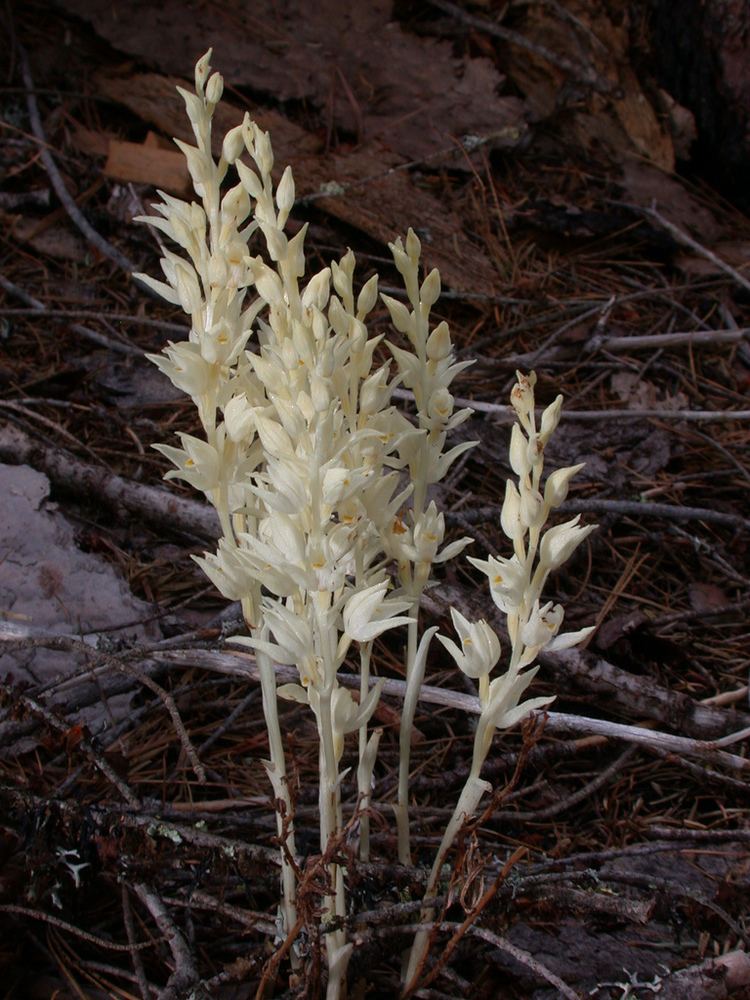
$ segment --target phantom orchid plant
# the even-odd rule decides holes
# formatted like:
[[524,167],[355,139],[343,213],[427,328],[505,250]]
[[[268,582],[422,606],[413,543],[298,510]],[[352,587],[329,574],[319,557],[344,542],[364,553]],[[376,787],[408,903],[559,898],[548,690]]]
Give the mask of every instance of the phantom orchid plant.
[[[270,748],[266,768],[277,801],[282,873],[279,936],[296,935],[295,833],[277,698],[309,705],[319,734],[320,849],[330,857],[344,834],[341,766],[347,735],[358,733],[359,856],[369,858],[368,807],[381,732],[368,730],[381,690],[369,677],[373,641],[387,631],[406,626],[406,688],[400,732],[400,765],[396,812],[399,860],[409,864],[409,757],[414,715],[435,627],[419,635],[419,606],[434,565],[456,556],[472,539],[444,543],[445,523],[429,491],[473,441],[445,448],[449,433],[470,416],[470,409],[456,410],[450,384],[469,362],[456,362],[447,323],[431,324],[431,310],[441,293],[436,269],[420,281],[420,242],[413,231],[390,247],[409,302],[382,296],[401,343],[386,341],[368,330],[368,317],[378,303],[377,275],[356,289],[353,253],[307,277],[303,226],[291,237],[285,229],[296,195],[290,167],[274,183],[271,139],[248,116],[224,137],[218,160],[212,153],[212,117],[223,90],[222,77],[210,71],[210,51],[195,66],[195,94],[181,89],[196,144],[181,143],[197,197],[192,203],[162,194],[155,214],[142,220],[161,230],[180,251],[165,250],[161,263],[165,281],[138,277],[190,317],[189,340],[170,344],[152,360],[196,405],[203,436],[180,434],[180,447],[156,445],[175,467],[166,477],[182,479],[204,493],[217,510],[222,532],[217,550],[196,560],[224,596],[241,604],[248,632],[229,640],[249,648],[257,660]],[[545,581],[592,529],[570,522],[542,531],[549,515],[563,500],[578,466],[552,473],[542,490],[543,449],[559,421],[561,398],[545,410],[536,429],[532,376],[520,376],[511,396],[519,419],[511,437],[510,458],[517,481],[508,482],[500,523],[513,546],[512,557],[471,561],[488,577],[492,599],[507,618],[512,650],[507,671],[489,680],[500,657],[500,641],[486,622],[469,623],[458,611],[451,612],[459,642],[438,635],[460,670],[479,682],[480,707],[471,772],[435,858],[422,916],[426,921],[442,862],[462,825],[490,787],[479,775],[496,729],[510,727],[552,699],[521,699],[538,668],[533,665],[539,650],[571,646],[590,630],[559,635],[563,608],[541,603]],[[343,869],[330,862],[324,904],[329,1000],[343,996],[351,945],[344,928],[347,910]],[[417,416],[411,421],[391,404],[392,391],[400,384],[412,392]],[[359,665],[359,697],[340,684],[339,673],[354,655]],[[427,937],[419,934],[412,949],[406,980],[415,978],[426,954]],[[277,686],[273,664],[294,665],[299,682]],[[292,963],[299,967],[305,956],[292,947]]]

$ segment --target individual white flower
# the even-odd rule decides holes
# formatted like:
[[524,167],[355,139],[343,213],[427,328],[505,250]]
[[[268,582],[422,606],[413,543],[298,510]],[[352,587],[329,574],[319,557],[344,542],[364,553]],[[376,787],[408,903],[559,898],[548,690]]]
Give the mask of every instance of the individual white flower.
[[426,510],[417,517],[413,532],[413,542],[416,552],[416,561],[431,563],[435,561],[439,547],[442,543],[445,532],[445,522],[443,513],[438,511],[434,501],[430,501]]
[[187,342],[175,344],[170,342],[161,355],[150,354],[146,355],[170,380],[178,388],[196,399],[209,392],[216,382],[218,374],[213,365],[203,358],[199,344]]
[[525,591],[528,585],[528,572],[515,555],[511,559],[490,557],[486,560],[481,560],[470,557],[468,561],[487,575],[492,598],[497,607],[505,614],[516,613],[523,600]]
[[326,471],[323,478],[323,498],[326,504],[337,507],[353,497],[360,495],[366,483],[373,475],[372,470],[364,469],[349,469],[341,467],[334,467]]
[[206,553],[202,556],[192,556],[193,560],[198,564],[205,574],[214,584],[223,596],[232,601],[239,601],[261,588],[253,572],[249,572],[241,559],[235,546],[222,537],[216,553]]
[[540,564],[546,571],[552,571],[564,564],[581,542],[595,529],[596,525],[579,526],[580,515],[576,515],[573,519],[548,529],[542,537],[540,545]]
[[534,409],[534,386],[536,382],[536,375],[532,371],[528,376],[516,371],[517,381],[511,392],[511,404],[515,410],[522,426],[527,432],[531,431],[530,417]]
[[180,433],[179,436],[184,448],[180,449],[167,445],[154,445],[155,450],[159,451],[172,461],[178,467],[165,475],[165,479],[179,478],[207,493],[218,487],[220,471],[220,458],[216,449],[205,441],[185,433]]
[[520,702],[521,697],[528,687],[538,671],[538,667],[525,672],[509,671],[490,682],[486,700],[483,704],[475,739],[474,756],[479,766],[484,762],[491,745],[495,730],[510,728],[527,717],[531,712],[547,706],[553,701],[554,697],[539,697]]
[[357,592],[347,601],[343,611],[343,621],[345,632],[353,639],[359,642],[368,642],[387,630],[411,622],[411,618],[400,616],[400,612],[407,610],[412,604],[408,601],[393,599],[384,599],[389,583],[381,582]]
[[451,615],[454,627],[460,639],[460,646],[450,639],[438,634],[437,638],[450,653],[460,670],[468,676],[475,679],[488,675],[498,661],[501,651],[500,642],[494,630],[483,620],[471,623],[455,609],[451,607]]
[[442,387],[436,390],[431,396],[428,403],[428,415],[441,426],[444,423],[449,419],[453,412],[454,402],[454,397],[446,388]]
[[247,439],[254,428],[254,409],[248,404],[246,393],[241,393],[230,400],[224,408],[224,420],[228,436],[233,442],[238,443]]
[[289,658],[279,662],[299,664],[305,661],[314,651],[314,645],[311,627],[305,616],[296,614],[279,601],[272,602],[268,601],[263,605],[264,619],[268,624],[278,645],[286,652]]
[[522,642],[528,647],[534,648],[537,652],[548,645],[556,635],[562,623],[564,615],[564,610],[560,604],[553,605],[551,601],[540,607],[538,600],[532,610],[526,623],[522,626],[520,634]]
[[379,700],[382,682],[371,689],[362,704],[355,702],[349,690],[341,687],[335,688],[332,694],[332,716],[334,735],[334,750],[337,762],[341,759],[343,752],[345,735],[356,731],[368,722],[376,707]]

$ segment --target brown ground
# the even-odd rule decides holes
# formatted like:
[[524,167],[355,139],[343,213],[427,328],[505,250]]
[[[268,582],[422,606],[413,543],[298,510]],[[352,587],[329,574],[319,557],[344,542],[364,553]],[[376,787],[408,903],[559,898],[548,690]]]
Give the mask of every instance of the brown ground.
[[[0,637],[19,654],[33,645],[56,649],[55,677],[19,684],[11,672],[2,683],[0,893],[0,968],[6,997],[253,997],[264,977],[276,996],[319,996],[318,879],[304,897],[309,968],[300,982],[274,957],[274,820],[261,761],[266,751],[259,691],[220,649],[223,605],[189,559],[211,538],[211,520],[191,521],[182,509],[160,518],[140,489],[159,485],[165,461],[148,447],[198,420],[138,356],[180,336],[181,313],[144,297],[127,275],[127,263],[156,274],[158,251],[148,231],[129,222],[160,186],[180,193],[186,180],[167,140],[186,131],[174,85],[210,43],[229,88],[223,128],[247,109],[272,132],[278,163],[292,162],[301,199],[291,223],[310,222],[310,251],[325,262],[352,246],[365,275],[377,268],[385,286],[398,284],[383,243],[413,225],[448,291],[439,305],[461,353],[477,358],[458,391],[480,403],[505,404],[516,366],[536,367],[542,403],[563,392],[569,412],[548,459],[554,465],[588,462],[569,507],[601,525],[586,551],[553,580],[572,626],[601,625],[585,653],[545,660],[533,694],[556,693],[555,711],[708,742],[748,728],[748,386],[750,382],[750,226],[738,209],[689,171],[694,119],[643,68],[650,60],[648,17],[600,1],[520,5],[500,20],[500,5],[396,4],[397,23],[388,3],[259,4],[63,2],[6,7],[4,29],[12,54],[0,91],[3,236],[0,245],[0,462],[29,464],[48,477],[58,514],[74,524],[77,548],[109,562],[148,609],[148,637],[134,645],[134,624],[105,632],[87,665],[66,641],[42,635],[3,581],[0,552]],[[421,997],[544,998],[562,995],[619,998],[747,996],[748,894],[750,879],[747,739],[723,746],[683,743],[683,752],[582,734],[527,730],[497,738],[486,772],[499,794],[454,855],[445,912],[431,955],[444,958],[418,993]],[[350,967],[351,997],[398,996],[399,959],[424,873],[396,867],[390,808],[397,758],[396,703],[384,698],[373,864],[348,863],[353,935],[360,941]],[[414,751],[415,839],[421,864],[428,864],[466,772],[471,726],[455,709],[420,706]],[[470,526],[478,547],[504,552],[497,511],[508,467],[503,413],[479,412],[469,431],[482,442],[450,476],[440,499],[456,532]],[[296,786],[299,845],[315,875],[316,743],[306,709],[284,710]],[[425,619],[442,625],[449,602],[487,616],[488,606],[468,568],[453,568],[432,593]],[[50,153],[63,185],[101,241],[75,227],[43,168],[42,151]],[[66,577],[47,570],[38,577],[40,601],[66,602]],[[435,663],[429,684],[462,688],[446,661]],[[383,646],[380,669],[398,678],[398,650]],[[80,609],[66,608],[71,632],[92,627]],[[729,952],[733,972],[694,966]],[[60,652],[78,673],[63,686]],[[38,126],[29,118],[28,93],[38,104]]]

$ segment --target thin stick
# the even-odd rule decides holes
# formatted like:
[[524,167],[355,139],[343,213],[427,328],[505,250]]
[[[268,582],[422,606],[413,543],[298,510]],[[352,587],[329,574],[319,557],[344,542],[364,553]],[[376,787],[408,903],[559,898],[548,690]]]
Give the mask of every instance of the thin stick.
[[[596,735],[697,757],[708,758],[735,771],[750,771],[750,759],[719,750],[716,741],[692,739],[642,727],[554,712],[534,713],[545,720],[545,733],[568,734],[578,737]],[[250,655],[221,653],[207,650],[192,649],[183,651],[172,650],[153,654],[152,658],[159,661],[193,666],[232,675],[259,678],[258,667]],[[419,700],[424,703],[441,705],[477,715],[482,711],[477,697],[423,684],[419,693]],[[383,695],[403,699],[406,688],[406,683],[397,679],[381,679]],[[274,665],[277,677],[282,682],[298,682],[299,676],[295,668]],[[338,682],[344,686],[358,689],[360,680],[358,675],[338,673]],[[7,626],[0,623],[0,637]],[[738,738],[739,733],[724,739]]]
[[[119,341],[76,323],[71,323],[71,329],[86,339],[126,356],[143,359],[144,354],[143,350],[128,343]],[[44,304],[25,293],[11,282],[0,275],[0,284],[5,290],[27,302],[30,308],[22,310],[0,310],[0,315],[23,315],[27,316],[42,315],[46,317],[57,315],[65,316],[65,310],[48,310]],[[114,315],[110,317],[97,313],[83,313],[95,319],[115,319]]]
[[153,918],[159,930],[167,942],[173,958],[175,967],[166,987],[160,994],[160,1000],[175,1000],[184,995],[188,987],[193,987],[199,980],[199,974],[190,948],[168,912],[166,906],[158,895],[144,883],[134,883],[133,887],[134,891]]
[[151,993],[140,953],[136,946],[136,936],[132,910],[129,893],[127,886],[123,883],[121,887],[121,894],[123,914],[123,920],[131,952],[131,959],[142,1000],[149,1000]]
[[[50,309],[38,300],[31,299],[36,304],[29,308],[0,308],[0,316],[17,317],[27,317],[37,315],[42,309],[47,317],[67,320],[76,319],[83,319],[105,321],[116,323],[131,324],[135,326],[148,327],[180,334],[186,338],[191,329],[187,325],[138,315],[122,313],[108,313],[101,311],[97,311],[77,309]],[[13,285],[0,275],[0,285],[27,301],[30,299],[17,286],[7,287]]]
[[[96,751],[90,741],[84,737],[77,742],[77,746],[92,763],[117,790],[130,807],[137,811],[141,809],[141,802],[128,786],[115,772],[103,756]],[[34,715],[41,719],[53,730],[63,736],[68,734],[70,727],[66,721],[60,719],[51,711],[34,699],[3,682],[2,686],[7,692],[11,699],[15,699],[24,706]]]
[[[621,501],[594,498],[568,500],[557,509],[562,513],[611,513],[638,517],[652,517],[678,521],[702,520],[708,523],[724,524],[736,528],[750,528],[750,520],[739,515],[706,508],[693,507],[645,501]],[[469,524],[491,520],[498,521],[501,509],[500,505],[490,505],[472,510],[460,511],[460,519]],[[450,524],[454,516],[450,512],[446,516],[446,522]]]
[[[676,410],[651,408],[647,409],[627,409],[614,408],[606,410],[562,410],[561,420],[591,422],[631,419],[658,419],[680,421],[713,422],[738,420],[743,421],[750,421],[750,410]],[[456,396],[454,400],[456,407],[462,406],[472,407],[475,411],[496,415],[501,423],[513,423],[516,419],[516,414],[512,406]],[[395,389],[392,393],[393,397],[413,402],[415,398],[410,390]],[[541,415],[542,409],[538,408],[537,416]]]
[[[480,938],[494,947],[507,953],[520,963],[556,988],[566,1000],[580,1000],[578,995],[549,969],[527,952],[519,948],[504,938],[484,928],[473,926],[467,929],[466,933]],[[438,927],[433,923],[420,923],[371,928],[356,937],[356,943],[361,944],[372,938],[388,937],[397,934],[410,934],[422,932],[445,931],[457,932],[463,925],[457,922],[441,922]]]
[[678,242],[688,247],[712,263],[722,271],[731,277],[735,282],[748,291],[750,291],[750,281],[738,271],[707,248],[691,237],[683,230],[663,216],[656,208],[656,203],[652,202],[650,208],[629,204],[625,207],[641,212],[657,223],[668,232]]
[[493,36],[517,46],[538,56],[567,73],[578,81],[587,84],[600,93],[611,93],[614,85],[601,77],[591,65],[581,67],[559,53],[532,41],[521,33],[505,28],[486,18],[475,16],[448,0],[430,0],[430,4],[457,20],[482,32]]
[[148,941],[125,945],[109,941],[73,925],[51,914],[28,907],[12,904],[0,904],[0,912],[11,913],[39,920],[72,934],[81,939],[99,947],[112,951],[130,953],[135,949],[142,950],[152,947],[162,939],[158,938]]
[[23,47],[17,42],[23,80],[26,91],[26,102],[32,131],[39,143],[39,156],[52,184],[53,189],[71,220],[91,244],[102,254],[128,273],[137,270],[135,264],[107,241],[94,229],[83,215],[67,189],[49,149],[48,141],[42,125],[35,93],[34,84],[27,55]]
[[727,330],[710,330],[675,332],[662,334],[627,336],[593,336],[584,346],[583,350],[603,350],[613,353],[627,352],[631,350],[654,349],[686,345],[696,346],[701,345],[709,346],[724,343],[734,343],[750,337],[750,328]]

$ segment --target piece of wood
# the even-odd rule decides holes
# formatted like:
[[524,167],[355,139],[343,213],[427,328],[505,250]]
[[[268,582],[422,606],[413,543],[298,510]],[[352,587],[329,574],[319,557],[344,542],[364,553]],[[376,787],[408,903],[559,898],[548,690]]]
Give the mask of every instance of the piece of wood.
[[118,140],[110,140],[108,147],[108,155],[103,171],[106,176],[119,181],[146,184],[181,197],[187,196],[191,190],[190,178],[184,156],[177,150],[166,150],[153,143],[135,143]]

